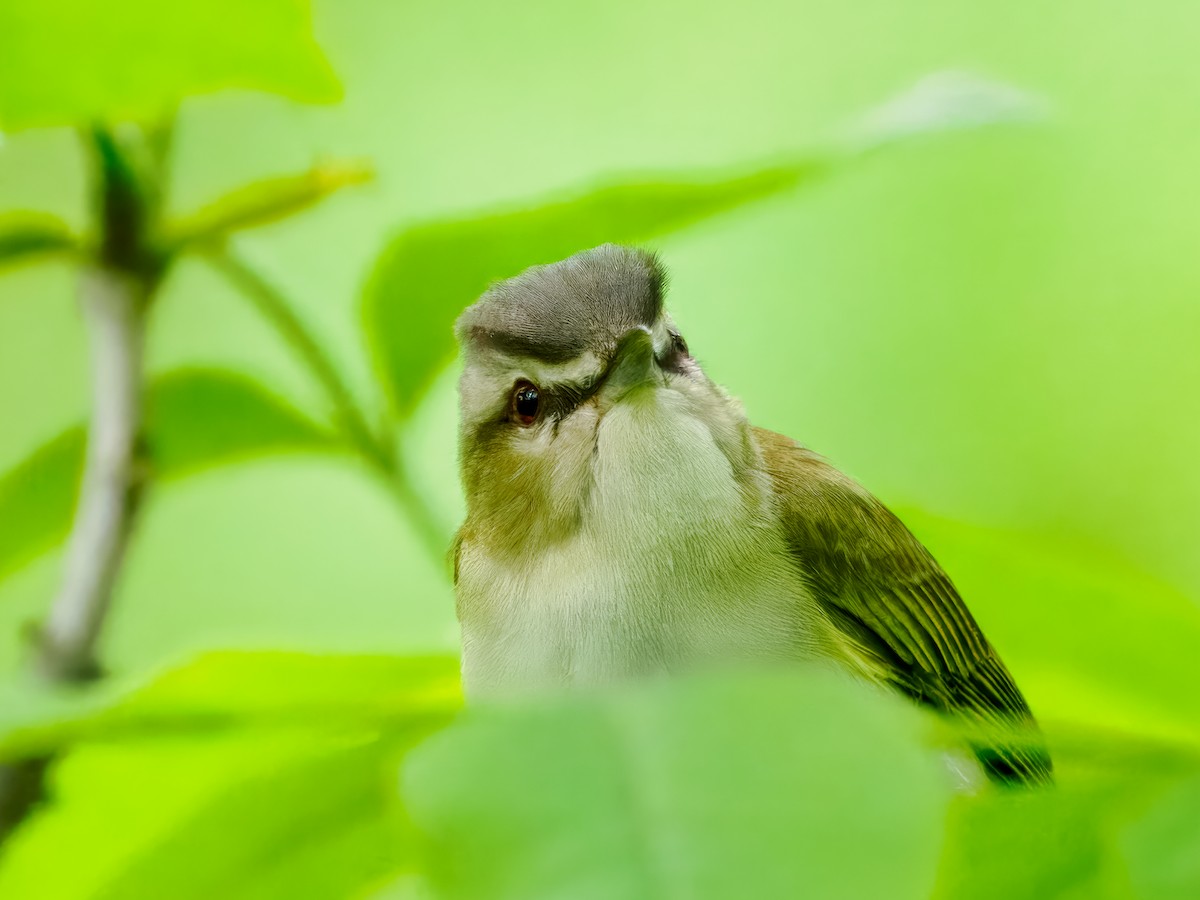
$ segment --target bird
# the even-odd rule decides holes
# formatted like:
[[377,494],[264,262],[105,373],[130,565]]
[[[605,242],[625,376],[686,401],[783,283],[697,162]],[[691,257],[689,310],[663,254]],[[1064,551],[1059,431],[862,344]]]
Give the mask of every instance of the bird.
[[459,385],[459,462],[467,513],[452,547],[457,612],[462,634],[462,676],[467,698],[503,698],[741,663],[829,665],[993,732],[970,743],[988,779],[1004,786],[1050,782],[1053,767],[1029,705],[946,573],[904,523],[866,489],[803,444],[750,423],[741,403],[706,375],[665,307],[666,270],[657,255],[639,247],[605,244],[492,284],[454,323],[463,361]]

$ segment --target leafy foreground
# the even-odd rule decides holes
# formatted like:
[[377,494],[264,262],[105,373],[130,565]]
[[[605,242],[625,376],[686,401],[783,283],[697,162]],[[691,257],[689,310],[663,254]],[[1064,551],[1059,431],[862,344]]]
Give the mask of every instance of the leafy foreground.
[[906,702],[823,671],[803,669],[645,684],[609,693],[518,707],[478,708],[461,715],[456,660],[248,652],[209,654],[140,688],[91,699],[51,698],[14,687],[0,699],[0,757],[10,759],[54,749],[68,750],[50,781],[55,800],[17,835],[0,863],[0,896],[50,898],[544,898],[931,897],[1193,897],[1200,886],[1195,805],[1200,795],[1200,744],[1130,739],[1077,726],[1049,726],[1060,782],[1054,790],[953,795],[937,744],[947,733]]
[[[1056,764],[1057,786],[1049,790],[952,793],[941,755],[965,738],[900,699],[822,672],[801,669],[649,684],[567,700],[462,711],[456,659],[320,655],[277,652],[212,653],[139,687],[104,684],[94,693],[48,695],[21,684],[0,685],[0,761],[59,752],[50,785],[55,801],[27,823],[0,857],[0,897],[83,898],[522,898],[932,897],[939,898],[1192,898],[1200,896],[1200,654],[1200,609],[1171,589],[1109,560],[909,511],[904,518],[953,573],[988,634],[1001,648],[1042,722]],[[241,439],[248,452],[271,440],[301,446],[321,438],[298,418],[282,416]],[[230,386],[189,377],[172,388],[210,392]],[[205,463],[209,454],[167,453],[180,469]]]

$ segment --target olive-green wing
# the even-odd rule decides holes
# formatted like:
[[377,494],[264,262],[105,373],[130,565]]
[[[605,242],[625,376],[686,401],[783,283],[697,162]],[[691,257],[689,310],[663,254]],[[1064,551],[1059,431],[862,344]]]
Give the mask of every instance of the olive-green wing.
[[761,429],[754,430],[772,479],[789,544],[819,603],[875,676],[939,711],[969,715],[985,722],[1018,727],[1034,739],[1007,746],[974,746],[975,751],[990,776],[1001,782],[1047,780],[1051,773],[1051,761],[1036,739],[1036,724],[1019,689],[943,570],[900,520],[862,487],[792,439]]

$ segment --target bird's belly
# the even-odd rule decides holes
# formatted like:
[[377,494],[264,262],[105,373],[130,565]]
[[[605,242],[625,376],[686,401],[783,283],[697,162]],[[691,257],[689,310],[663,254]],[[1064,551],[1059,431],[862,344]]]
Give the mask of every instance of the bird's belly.
[[[643,676],[741,663],[811,658],[825,655],[820,624],[814,618],[806,589],[790,563],[767,555],[745,557],[711,568],[697,561],[678,560],[666,571],[576,551],[541,560],[534,570],[516,574],[484,559],[470,560],[470,549],[465,547],[459,587],[464,683],[470,696],[523,694],[557,688],[594,685]],[[598,560],[580,567],[579,559]]]

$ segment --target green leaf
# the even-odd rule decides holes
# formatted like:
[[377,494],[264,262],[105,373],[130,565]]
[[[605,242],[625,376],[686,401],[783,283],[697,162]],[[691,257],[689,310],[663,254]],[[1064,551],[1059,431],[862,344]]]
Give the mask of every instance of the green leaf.
[[1101,900],[1194,896],[1196,843],[1195,804],[1200,766],[1200,745],[1155,741],[1110,730],[1060,729],[1055,734],[1056,788],[1034,792],[989,792],[956,798],[947,821],[947,841],[935,897],[998,900],[1014,897],[1074,897]]
[[[447,721],[460,705],[456,659],[448,658],[322,656],[279,652],[209,654],[133,692],[110,691],[105,710],[40,726],[41,739],[17,738],[29,751],[68,746],[72,752],[51,772],[54,803],[25,825],[8,848],[0,872],[0,896],[52,898],[228,897],[241,898],[347,897],[412,867],[413,840],[396,788],[399,761],[414,743]],[[72,866],[52,866],[64,847],[72,847]]]
[[148,0],[114,0],[104,3],[76,0],[43,3],[38,0],[8,0],[0,6],[0,60],[4,61],[4,78],[0,80],[0,127],[12,129],[158,117],[185,96],[235,87],[278,93],[300,101],[325,102],[338,99],[339,85],[312,37],[308,4],[305,0],[258,0],[252,4],[228,0],[182,0],[165,6]]
[[385,247],[374,266],[363,296],[363,324],[376,369],[396,416],[408,416],[441,367],[453,354],[452,324],[457,315],[495,280],[515,275],[530,265],[552,262],[603,242],[642,242],[812,181],[841,164],[869,152],[935,131],[1030,118],[1032,100],[1016,90],[980,79],[946,73],[924,81],[837,131],[826,145],[776,166],[747,166],[731,173],[669,174],[621,179],[602,187],[551,197],[527,198],[504,210],[403,228]]
[[0,478],[0,579],[28,560],[60,543],[68,532],[81,479],[84,455],[85,436],[82,428],[73,428],[41,446]]
[[1012,792],[957,799],[948,822],[948,840],[935,896],[940,900],[1006,900],[1013,897],[1085,897],[1100,900],[1123,900],[1131,895],[1113,841],[1115,823],[1129,816],[1130,800],[1139,794],[1136,786],[1116,780],[1081,785],[1071,784],[1040,792]]
[[68,226],[56,217],[45,213],[18,212],[0,214],[0,268],[38,259],[46,256],[70,252],[77,249],[77,243]]
[[[204,468],[281,450],[329,450],[337,446],[333,438],[277,397],[272,396],[252,381],[232,373],[213,370],[182,370],[159,377],[151,386],[147,406],[147,432],[155,474],[167,480]],[[58,545],[68,533],[80,482],[85,448],[85,429],[76,426],[48,442],[0,478],[0,579],[34,556]]]
[[187,738],[256,730],[314,731],[343,735],[443,719],[461,705],[458,659],[447,656],[341,656],[282,651],[213,651],[144,683],[142,678],[132,686],[111,680],[86,694],[57,692],[35,683],[10,683],[4,686],[4,711],[0,718],[0,760],[60,750],[81,742],[130,742],[169,735]]
[[156,379],[151,388],[146,411],[146,427],[153,465],[157,474],[169,478],[250,457],[291,449],[308,450],[331,450],[337,446],[334,438],[279,397],[272,394],[251,379],[223,370],[187,369],[170,372]]
[[405,770],[405,792],[414,821],[431,842],[430,871],[444,897],[535,900],[542,898],[740,898],[745,897],[926,898],[933,884],[946,799],[940,758],[919,744],[917,712],[897,700],[816,670],[753,677],[661,683],[539,708],[476,710],[414,751]]
[[[393,748],[385,742],[369,739],[358,746],[332,747],[318,753],[293,747],[292,754],[282,753],[272,766],[249,777],[233,778],[212,793],[204,804],[136,855],[124,870],[103,882],[102,895],[115,898],[170,897],[174,900],[207,900],[211,897],[288,900],[295,897],[344,897],[388,874],[408,867],[414,856],[414,841],[406,834],[401,810],[387,784],[397,768]],[[134,771],[128,764],[140,761],[137,771],[179,760],[157,758],[151,746],[132,753],[121,765],[130,776]],[[167,774],[161,786],[167,790],[184,776]],[[205,847],[203,859],[195,851]]]
[[1196,815],[1200,806],[1200,772],[1190,779],[1180,782],[1169,791],[1138,821],[1122,837],[1122,846],[1138,896],[1166,900],[1186,900],[1200,896],[1200,818]]
[[222,240],[236,231],[267,225],[303,211],[344,187],[366,183],[372,176],[371,168],[360,164],[323,163],[304,173],[259,181],[229,193],[203,209],[168,227],[168,244],[180,247]]

